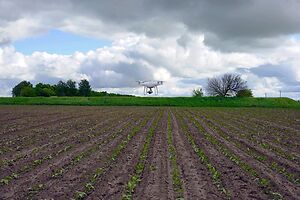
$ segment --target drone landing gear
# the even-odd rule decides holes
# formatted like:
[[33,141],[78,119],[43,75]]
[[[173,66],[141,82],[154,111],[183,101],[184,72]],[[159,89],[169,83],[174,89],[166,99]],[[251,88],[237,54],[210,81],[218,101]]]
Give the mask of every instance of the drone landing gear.
[[[158,95],[158,90],[157,86],[153,87],[153,88],[151,87],[152,88],[144,87],[144,95],[149,94],[153,94],[151,93],[155,92],[155,95]],[[152,89],[154,88],[154,92]],[[148,91],[146,90],[149,89]]]

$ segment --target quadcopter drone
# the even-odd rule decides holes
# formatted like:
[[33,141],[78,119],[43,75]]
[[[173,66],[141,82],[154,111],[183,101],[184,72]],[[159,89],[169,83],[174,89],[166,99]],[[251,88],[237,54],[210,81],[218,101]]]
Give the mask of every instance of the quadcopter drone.
[[139,85],[145,86],[144,87],[144,95],[148,94],[152,94],[154,92],[156,96],[158,94],[158,90],[157,86],[162,85],[163,83],[163,81],[137,81]]

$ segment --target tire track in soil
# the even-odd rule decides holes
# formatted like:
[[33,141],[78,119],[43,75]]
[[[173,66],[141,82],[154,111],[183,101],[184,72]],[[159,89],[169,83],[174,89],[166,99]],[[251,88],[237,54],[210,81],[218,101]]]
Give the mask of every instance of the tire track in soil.
[[[4,199],[9,198],[16,197],[20,199],[24,199],[29,186],[36,182],[39,183],[43,183],[48,181],[52,182],[57,181],[50,177],[54,169],[63,166],[67,163],[71,162],[72,158],[88,148],[96,144],[97,141],[103,140],[109,137],[113,132],[106,131],[108,132],[106,134],[102,134],[98,137],[96,141],[86,143],[82,146],[72,150],[71,152],[67,152],[62,154],[58,157],[51,161],[51,163],[46,162],[27,173],[23,176],[13,182],[11,186],[7,186],[3,189],[4,193],[0,194],[0,200],[2,196]],[[121,127],[125,122],[125,121],[122,123],[118,123],[118,125],[111,130],[114,130]],[[109,143],[102,147],[109,147]]]
[[160,123],[159,127],[157,127],[156,132],[153,139],[151,143],[148,158],[145,163],[145,168],[142,177],[141,181],[134,192],[133,199],[175,199],[174,192],[172,184],[171,167],[168,157],[167,131],[167,112],[165,111],[164,115]]
[[135,172],[134,166],[138,163],[139,155],[142,150],[144,144],[149,130],[153,124],[156,117],[157,119],[157,112],[152,119],[148,121],[146,128],[143,128],[143,130],[136,134],[128,144],[121,154],[117,159],[115,164],[109,168],[107,172],[97,181],[94,191],[86,198],[90,200],[97,199],[121,199],[124,191],[129,180],[131,175]]
[[206,199],[225,199],[225,196],[220,194],[217,187],[213,184],[212,179],[210,173],[207,168],[207,167],[202,164],[189,143],[181,129],[178,126],[177,119],[172,112],[173,135],[175,148],[176,148],[178,165],[181,170],[184,189],[184,199],[191,199],[195,200]]
[[193,136],[196,143],[200,148],[204,150],[205,153],[209,158],[211,162],[218,170],[221,174],[221,178],[224,185],[224,187],[228,189],[233,199],[270,199],[262,190],[252,178],[251,176],[246,173],[238,166],[226,157],[213,146],[194,125],[193,122],[189,121],[185,116],[184,120],[188,127],[192,136]]
[[[113,149],[115,149],[123,140],[127,135],[128,131],[124,130],[122,133],[122,137],[116,138],[112,140],[107,144],[100,149],[91,156],[80,162],[80,164],[75,167],[70,169],[64,176],[57,181],[51,179],[47,184],[46,189],[37,194],[34,199],[43,199],[49,197],[56,199],[68,199],[73,198],[74,192],[82,188],[82,184],[87,182],[90,176],[97,168],[101,168],[105,167],[106,161],[110,158],[106,155],[110,155]],[[141,124],[139,123],[135,125]],[[133,125],[132,128],[135,126]]]
[[199,119],[195,118],[200,124],[209,134],[213,136],[221,143],[227,148],[229,149],[236,155],[244,162],[247,163],[253,168],[261,175],[263,175],[273,182],[272,187],[276,191],[280,191],[281,194],[285,195],[285,197],[292,199],[297,199],[298,196],[300,196],[300,188],[295,185],[291,183],[279,174],[276,173],[266,167],[262,164],[247,155],[239,149],[237,148],[231,143],[218,136],[219,135],[206,124],[199,120]]

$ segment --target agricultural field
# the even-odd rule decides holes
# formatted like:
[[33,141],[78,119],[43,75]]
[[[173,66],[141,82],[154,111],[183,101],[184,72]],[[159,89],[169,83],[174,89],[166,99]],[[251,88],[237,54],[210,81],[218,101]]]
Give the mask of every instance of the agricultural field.
[[71,106],[0,106],[0,199],[161,199],[300,199],[300,109],[258,108],[195,108],[173,107],[115,107]]

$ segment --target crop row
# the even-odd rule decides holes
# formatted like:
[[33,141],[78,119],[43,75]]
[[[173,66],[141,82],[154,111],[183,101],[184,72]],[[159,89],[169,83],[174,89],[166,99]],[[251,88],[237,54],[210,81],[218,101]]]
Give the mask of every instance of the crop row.
[[183,199],[183,184],[181,180],[181,176],[179,167],[178,166],[177,161],[176,150],[174,145],[172,127],[172,122],[170,113],[168,113],[167,130],[167,138],[169,157],[171,165],[171,171],[173,187],[175,194],[176,199]]
[[134,174],[132,175],[126,186],[124,193],[122,197],[123,200],[127,200],[132,199],[133,194],[135,189],[140,182],[141,181],[141,177],[145,167],[145,162],[147,158],[150,147],[151,142],[154,136],[156,127],[162,116],[162,111],[157,118],[155,120],[153,124],[153,126],[151,126],[146,137],[146,140],[144,144],[141,152],[139,156],[138,162],[135,166],[134,168],[135,170]]
[[[41,154],[40,153],[44,151],[48,151],[50,149],[54,147],[57,148],[58,145],[63,144],[71,139],[75,140],[79,140],[78,137],[82,137],[85,139],[81,139],[81,142],[87,141],[91,139],[97,135],[97,132],[95,136],[91,133],[94,132],[100,127],[106,124],[109,124],[111,121],[118,120],[115,118],[120,116],[116,116],[116,113],[109,113],[111,114],[106,117],[107,119],[101,122],[104,118],[104,117],[98,120],[102,123],[97,123],[89,128],[88,129],[84,128],[81,130],[77,130],[68,135],[72,130],[73,128],[71,127],[67,129],[66,129],[62,127],[62,131],[57,130],[58,133],[54,133],[49,136],[50,137],[44,136],[42,137],[46,138],[44,137],[49,138],[49,139],[46,144],[40,144],[39,146],[35,146],[31,145],[32,148],[28,150],[21,152],[20,152],[13,156],[13,158],[9,159],[2,159],[0,163],[0,167],[3,167],[9,165],[15,164],[16,162],[26,158],[27,159],[34,156],[37,153]],[[22,145],[23,150],[27,146],[23,145]],[[37,138],[31,138],[31,140],[35,140]],[[87,133],[89,137],[85,137]],[[76,123],[78,121],[73,121],[73,123],[75,122]],[[129,113],[130,115],[133,113]],[[76,119],[79,120],[81,119]]]
[[[118,157],[121,153],[122,151],[132,139],[142,128],[146,126],[147,123],[151,116],[148,116],[138,125],[133,128],[115,149],[113,149],[111,154],[108,157],[105,162],[105,166],[100,168],[95,169],[95,170],[90,177],[87,182],[82,185],[84,185],[83,190],[79,191],[76,191],[74,195],[73,195],[75,199],[82,199],[86,197],[90,194],[91,194],[95,187],[95,185],[98,179],[107,172],[109,168],[113,165]],[[103,159],[101,162],[103,163]]]
[[[66,152],[74,148],[74,144],[72,145],[68,144],[68,146],[63,147],[59,150],[56,152],[51,153],[40,158],[36,159],[30,163],[26,165],[20,166],[21,167],[20,169],[1,179],[2,182],[6,184],[7,184],[12,180],[12,176],[15,179],[19,177],[19,175],[29,171],[44,163],[46,161],[50,160],[59,156],[64,152]],[[94,136],[96,138],[106,131],[107,130],[109,130],[114,126],[112,122],[110,126],[104,126],[104,128]],[[82,138],[80,143],[82,144],[91,140],[91,137],[85,137],[84,140]],[[86,135],[83,133],[88,131],[81,131],[83,132],[79,132],[78,136],[82,137],[82,136]],[[77,138],[73,138],[74,143],[75,142],[79,140],[81,139]],[[112,117],[110,121],[115,120]]]
[[[253,126],[249,127],[246,122],[240,123],[236,120],[232,121],[232,117],[231,119],[219,119],[224,115],[218,115],[218,117],[213,117],[214,119],[215,120],[223,126],[226,127],[230,127],[238,131],[239,133],[239,137],[244,138],[250,141],[255,144],[257,144],[264,149],[268,150],[284,158],[292,161],[296,161],[297,156],[293,153],[289,151],[289,152],[286,151],[280,148],[275,146],[269,142],[263,139],[262,135],[262,131],[253,128]],[[269,134],[265,137],[270,138],[272,134]],[[233,124],[234,124],[236,125],[232,125]]]
[[[125,123],[125,124],[121,123],[117,130],[116,130],[111,134],[110,134],[106,137],[100,139],[96,141],[94,141],[90,147],[86,149],[82,152],[73,156],[69,161],[69,162],[64,163],[63,166],[59,167],[58,169],[54,170],[53,171],[49,178],[59,179],[57,181],[65,174],[71,169],[72,169],[82,161],[97,152],[103,147],[111,142],[111,141],[116,139],[117,137],[122,136],[121,133],[126,132],[135,122],[140,121],[139,116],[140,115],[136,115],[132,121],[130,120],[126,122]],[[32,190],[28,195],[29,196],[32,194]],[[46,187],[42,187],[44,188],[38,190],[40,191]],[[109,128],[105,130],[109,130],[112,128]],[[96,174],[99,173],[97,170]],[[110,125],[113,126],[113,123]]]
[[297,131],[293,129],[291,130],[290,128],[286,127],[282,127],[277,124],[275,124],[270,122],[266,122],[257,118],[253,118],[253,119],[240,114],[235,115],[223,112],[219,112],[220,117],[221,116],[227,116],[231,118],[236,122],[244,124],[246,121],[246,124],[251,126],[251,128],[257,130],[255,131],[262,130],[265,135],[274,142],[284,147],[287,145],[295,147],[297,147],[297,142],[293,144],[293,141],[289,141],[291,137],[295,139],[295,141],[299,141],[299,140],[296,136],[300,136],[300,131]]
[[192,147],[194,151],[198,157],[202,164],[204,164],[209,171],[213,182],[219,190],[221,192],[228,198],[230,198],[231,195],[229,191],[225,187],[222,181],[221,174],[216,167],[216,166],[213,165],[209,158],[205,153],[203,149],[202,149],[196,144],[195,140],[192,135],[189,131],[189,129],[187,125],[184,121],[182,116],[177,113],[176,114],[176,118],[178,119],[179,123],[180,126],[185,136]]
[[[206,124],[210,125],[222,138],[234,144],[235,146],[243,151],[258,161],[264,164],[270,168],[283,175],[290,181],[293,183],[300,184],[300,182],[299,178],[297,174],[292,172],[296,170],[290,166],[287,165],[279,160],[277,160],[270,156],[271,155],[261,153],[261,152],[241,139],[241,138],[245,138],[245,134],[240,134],[240,132],[236,132],[235,131],[236,135],[232,135],[224,128],[228,126],[227,125],[226,123],[220,122],[217,124],[208,119],[205,119]],[[254,142],[258,143],[260,142],[256,141]],[[288,169],[291,168],[291,170]],[[252,141],[254,140],[253,138]]]
[[273,189],[271,186],[271,180],[265,177],[263,177],[255,169],[245,162],[237,155],[231,150],[229,149],[222,143],[212,135],[208,133],[204,127],[189,113],[185,112],[186,115],[191,122],[200,130],[199,132],[203,134],[206,139],[220,152],[229,159],[254,178],[260,186],[264,188],[265,193],[267,193],[271,198],[276,199],[280,199],[284,196],[283,195],[277,191],[273,191]]
[[[46,123],[51,127],[45,126],[41,128],[43,129],[38,129],[38,127],[37,127],[33,129],[27,129],[21,132],[23,133],[19,136],[15,134],[11,134],[11,138],[7,138],[7,140],[3,139],[1,147],[3,152],[2,154],[12,152],[19,151],[22,149],[24,149],[29,146],[38,146],[34,145],[39,141],[43,142],[45,137],[51,139],[51,137],[54,141],[58,139],[57,137],[61,136],[62,135],[63,137],[68,130],[66,130],[62,129],[66,126],[73,124],[78,121],[79,122],[83,121],[81,116],[79,116],[75,118],[72,117],[62,123],[58,118],[59,123],[53,124],[52,122],[50,123]],[[110,116],[117,112],[111,112],[109,115]],[[41,144],[37,144],[40,146],[41,146]],[[50,126],[50,125],[54,125],[55,126]],[[84,116],[83,119],[85,119]],[[94,118],[89,118],[92,119]]]

